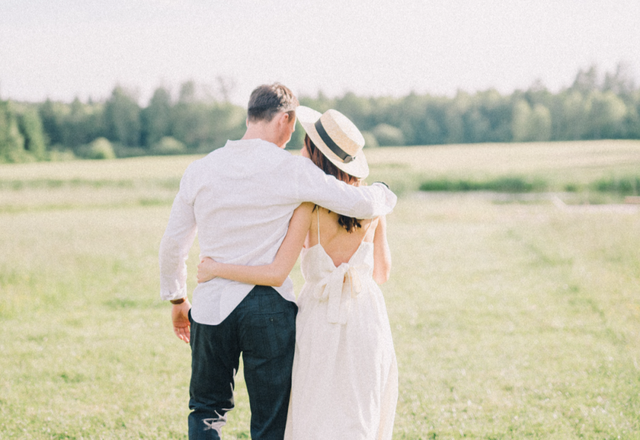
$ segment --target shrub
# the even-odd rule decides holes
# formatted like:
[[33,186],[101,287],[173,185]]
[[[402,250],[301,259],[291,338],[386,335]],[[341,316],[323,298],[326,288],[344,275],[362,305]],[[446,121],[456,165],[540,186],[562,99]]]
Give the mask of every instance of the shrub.
[[185,144],[174,138],[169,136],[165,136],[156,144],[151,147],[150,153],[156,155],[163,155],[186,154],[186,148]]
[[72,150],[68,149],[64,149],[58,145],[59,148],[54,148],[47,152],[47,160],[52,162],[63,161],[67,161],[75,159],[76,157]]
[[568,183],[564,186],[564,190],[567,192],[578,192],[580,188],[578,184],[574,183]]
[[423,182],[420,186],[420,191],[471,191],[484,190],[488,189],[486,183],[482,183],[466,180],[458,180],[438,179]]
[[544,190],[546,186],[542,181],[528,181],[520,177],[502,177],[486,182],[486,189],[492,191],[501,192],[520,193]]
[[521,193],[546,190],[547,184],[541,180],[529,181],[521,177],[500,177],[493,179],[484,181],[458,180],[438,179],[425,181],[421,183],[419,189],[422,191],[478,191],[482,190],[499,192],[514,193]]
[[145,156],[148,155],[149,151],[141,147],[132,147],[126,146],[120,143],[111,143],[117,158],[124,158]]
[[362,134],[364,138],[365,142],[364,148],[375,148],[379,146],[379,144],[375,136],[372,132],[368,131],[363,131]]
[[372,131],[372,132],[380,146],[401,146],[405,144],[405,139],[402,131],[398,128],[391,125],[382,123],[377,125]]
[[96,139],[89,144],[78,149],[78,155],[83,158],[88,159],[112,159],[116,158],[113,148],[109,140],[103,137],[101,137]]
[[599,192],[604,192],[617,193],[623,195],[635,195],[640,194],[640,176],[633,177],[632,176],[617,178],[613,177],[600,179],[592,184],[592,188]]

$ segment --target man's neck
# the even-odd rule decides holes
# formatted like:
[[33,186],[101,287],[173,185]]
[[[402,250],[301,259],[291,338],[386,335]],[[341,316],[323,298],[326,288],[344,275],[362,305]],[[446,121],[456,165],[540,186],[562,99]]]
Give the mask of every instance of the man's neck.
[[271,129],[267,124],[262,123],[254,124],[249,124],[245,133],[241,139],[244,140],[257,139],[261,139],[265,141],[273,143],[277,145],[278,140]]

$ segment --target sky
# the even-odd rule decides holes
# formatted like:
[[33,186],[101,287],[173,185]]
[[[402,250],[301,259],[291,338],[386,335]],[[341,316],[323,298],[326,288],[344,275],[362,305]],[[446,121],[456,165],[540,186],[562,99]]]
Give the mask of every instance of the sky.
[[220,77],[229,85],[231,101],[245,106],[252,89],[263,83],[282,82],[300,96],[314,96],[320,91],[329,96],[340,96],[349,91],[362,96],[404,96],[411,92],[452,96],[459,90],[470,92],[495,88],[505,94],[540,81],[553,92],[570,85],[578,71],[597,64],[601,73],[614,71],[619,62],[626,64],[640,85],[640,0],[384,0],[232,0],[0,0],[0,98],[26,101],[106,99],[117,84],[134,91],[144,105],[156,88],[163,85],[177,95],[180,84],[191,79],[215,92]]

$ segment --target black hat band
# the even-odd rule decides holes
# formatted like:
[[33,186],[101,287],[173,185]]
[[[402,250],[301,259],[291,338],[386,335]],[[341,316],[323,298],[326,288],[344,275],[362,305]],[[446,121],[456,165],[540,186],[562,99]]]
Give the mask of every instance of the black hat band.
[[321,119],[319,119],[314,125],[316,129],[318,134],[323,141],[329,149],[333,152],[346,164],[352,162],[356,157],[348,154],[343,150],[333,141],[324,128],[322,124]]

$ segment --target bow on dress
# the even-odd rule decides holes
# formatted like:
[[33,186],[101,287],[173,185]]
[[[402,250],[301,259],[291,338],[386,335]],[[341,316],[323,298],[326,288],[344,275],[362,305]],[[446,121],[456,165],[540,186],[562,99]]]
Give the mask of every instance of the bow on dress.
[[[359,269],[366,269],[367,266],[363,264],[355,264],[343,263],[323,278],[317,285],[314,291],[314,297],[319,300],[328,299],[327,316],[328,322],[333,323],[346,324],[351,302],[351,298],[355,298],[362,290],[362,281],[360,276]],[[343,296],[343,290],[350,288],[350,294]]]

